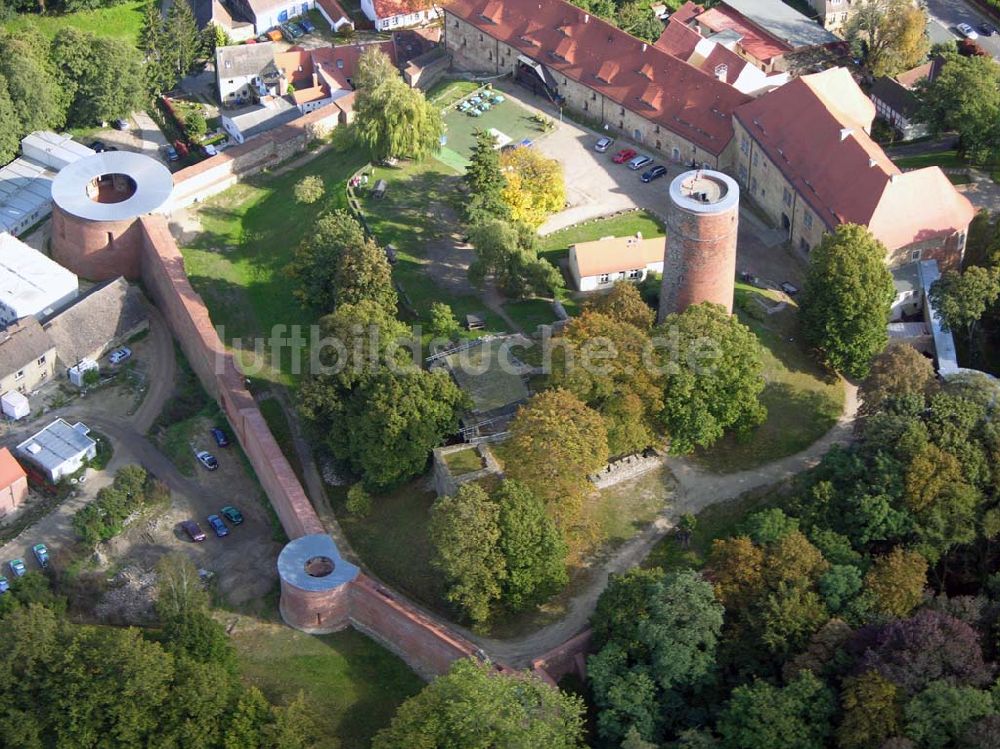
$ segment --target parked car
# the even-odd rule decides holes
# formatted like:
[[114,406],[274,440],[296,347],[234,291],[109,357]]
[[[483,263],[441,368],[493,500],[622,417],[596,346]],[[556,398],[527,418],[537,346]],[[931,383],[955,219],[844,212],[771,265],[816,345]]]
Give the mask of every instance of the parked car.
[[211,454],[204,450],[196,452],[196,459],[208,470],[213,471],[218,468],[218,460]]
[[108,358],[111,365],[117,365],[131,358],[132,352],[130,348],[124,347],[111,352]]
[[790,296],[794,296],[799,292],[799,288],[793,284],[787,281],[781,283],[780,286],[781,290]]
[[47,569],[49,565],[49,556],[46,545],[43,543],[38,543],[32,547],[32,551],[40,567],[44,569]]
[[638,170],[652,163],[652,159],[648,156],[638,155],[628,161],[628,168],[632,170]]
[[229,533],[229,529],[218,515],[212,515],[208,516],[207,520],[217,537],[226,537]]
[[635,157],[637,152],[633,149],[628,148],[618,151],[613,158],[613,162],[617,164],[622,164]]
[[301,26],[305,33],[313,33],[316,29],[315,25],[307,18],[300,18],[297,23]]
[[964,23],[959,23],[956,28],[960,35],[967,39],[974,40],[978,38],[977,32],[968,24]]
[[125,119],[117,119],[112,122],[112,126],[117,130],[124,131],[130,130],[130,123]]
[[93,141],[89,147],[96,153],[100,153],[106,151],[107,149],[106,145],[101,141]]
[[604,137],[599,138],[594,147],[595,151],[602,153],[607,152],[614,142],[614,139],[606,136],[602,136]]
[[165,150],[167,157],[168,161],[173,162],[178,161],[180,157],[177,150],[173,145],[168,144],[165,146]]
[[218,447],[227,447],[230,443],[227,435],[220,427],[213,427],[210,431]]
[[211,144],[207,144],[202,148],[206,156],[210,157],[214,156],[218,154],[218,150],[216,149],[215,145]]
[[269,31],[261,34],[256,37],[256,41],[262,43],[267,42],[271,40],[269,35]]
[[641,175],[641,181],[644,183],[648,183],[661,177],[667,173],[667,168],[662,165],[655,165]]
[[276,42],[282,40],[283,36],[282,32],[279,27],[275,27],[268,31],[265,35],[265,41],[268,40]]
[[997,34],[998,32],[997,28],[992,23],[984,22],[979,25],[978,28],[979,33],[987,37],[992,36]]
[[195,521],[191,520],[186,520],[181,522],[181,527],[193,542],[201,542],[206,539],[206,535]]
[[239,510],[232,506],[226,506],[221,509],[220,513],[234,526],[242,524],[244,522],[244,518]]
[[8,579],[4,576],[0,576],[0,595],[8,591],[10,587]]
[[14,576],[19,578],[25,575],[27,571],[27,569],[22,559],[15,559],[8,562],[8,566],[11,572]]

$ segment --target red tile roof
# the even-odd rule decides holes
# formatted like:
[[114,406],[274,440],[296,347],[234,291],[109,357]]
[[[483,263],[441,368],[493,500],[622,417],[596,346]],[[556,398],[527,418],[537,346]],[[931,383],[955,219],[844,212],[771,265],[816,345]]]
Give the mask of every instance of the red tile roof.
[[346,11],[336,0],[317,0],[317,4],[324,10],[329,18],[334,22],[344,19],[351,21],[350,15]]
[[[865,112],[852,101],[858,97],[844,94],[851,85],[863,97],[847,70],[837,68],[813,75],[803,76],[737,109],[735,115],[825,225],[832,227],[847,222],[865,225],[890,249],[966,229],[975,212],[968,200],[956,191],[940,169],[933,167],[903,174],[868,135],[859,122]],[[829,106],[834,96],[840,107]]]
[[6,447],[0,449],[0,488],[7,488],[17,481],[26,477],[25,471]]
[[403,16],[432,8],[434,4],[431,0],[373,0],[373,8],[378,19],[385,19],[397,16]]
[[693,2],[687,1],[673,13],[669,16],[669,20],[676,23],[686,25],[693,20],[699,15],[705,11],[704,7]]
[[[659,48],[698,68],[707,74],[734,86],[742,71],[751,63],[721,44],[707,42],[698,31],[677,21],[676,12],[655,44]],[[711,50],[704,56],[696,51],[701,41],[711,45]],[[725,78],[716,75],[721,65],[725,65]]]
[[634,37],[562,0],[506,0],[498,8],[495,0],[451,0],[443,6],[449,12],[568,78],[577,81],[649,120],[672,131],[710,153],[719,155],[732,138],[732,111],[750,98],[663,51]]
[[740,45],[749,55],[766,64],[775,57],[779,57],[793,50],[790,46],[771,36],[754,26],[737,12],[723,5],[719,5],[706,11],[697,17],[697,22],[715,32],[726,30],[734,31],[742,36]]
[[654,45],[670,54],[685,60],[689,58],[702,38],[698,31],[676,20],[677,13],[675,13]]

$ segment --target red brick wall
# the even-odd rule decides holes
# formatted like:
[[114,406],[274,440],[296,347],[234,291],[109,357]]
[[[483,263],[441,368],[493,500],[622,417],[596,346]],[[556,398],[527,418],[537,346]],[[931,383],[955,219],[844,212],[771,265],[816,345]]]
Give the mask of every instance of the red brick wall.
[[589,628],[532,662],[532,672],[554,686],[563,678],[572,673],[582,679],[586,679],[586,657],[590,650],[592,634]]
[[690,305],[706,301],[722,305],[731,314],[734,294],[738,217],[738,206],[733,206],[729,211],[713,214],[700,214],[687,211],[671,204],[668,215],[667,239],[660,307],[660,319],[671,312],[681,312]]
[[108,280],[123,275],[135,281],[140,275],[140,254],[144,240],[142,231],[134,219],[115,222],[92,222],[66,213],[53,202],[52,210],[51,243],[53,259],[82,278],[94,281]]
[[349,623],[351,584],[344,585],[330,590],[319,592],[304,591],[281,580],[280,612],[284,622],[300,630],[312,633],[326,633],[346,627]]

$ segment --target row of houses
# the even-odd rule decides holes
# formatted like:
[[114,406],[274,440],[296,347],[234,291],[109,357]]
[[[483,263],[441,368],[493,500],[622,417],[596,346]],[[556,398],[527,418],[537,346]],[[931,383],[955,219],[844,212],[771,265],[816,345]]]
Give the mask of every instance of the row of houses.
[[[776,226],[783,227],[793,245],[807,254],[824,233],[845,222],[864,224],[888,247],[892,264],[934,258],[945,269],[959,264],[974,209],[936,166],[902,174],[870,136],[876,108],[843,67],[801,76],[775,88],[765,85],[742,91],[724,74],[636,38],[562,0],[454,0],[445,7],[444,41],[456,68],[488,75],[507,75],[609,131],[617,131],[668,160],[729,172]],[[785,11],[761,12],[767,3],[727,0],[716,8],[738,9],[743,20],[754,20],[759,36],[763,24],[776,25]],[[827,43],[832,36],[812,22],[808,32],[797,23],[784,31],[786,46]],[[727,47],[719,40],[715,42],[747,59],[753,49],[758,70],[771,76],[779,67],[776,60],[750,45]],[[683,27],[704,18],[690,3],[678,12]]]
[[[233,41],[245,41],[262,34],[276,26],[304,15],[315,9],[334,32],[355,28],[355,21],[337,0],[194,0],[195,19],[202,28],[210,24],[223,28]],[[431,0],[361,0],[360,10],[377,31],[387,31],[429,23],[439,18],[440,10]]]

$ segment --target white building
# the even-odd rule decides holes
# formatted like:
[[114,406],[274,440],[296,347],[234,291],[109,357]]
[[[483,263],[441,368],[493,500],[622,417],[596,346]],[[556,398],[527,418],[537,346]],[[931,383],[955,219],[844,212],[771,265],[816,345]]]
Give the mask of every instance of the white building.
[[91,149],[73,141],[69,135],[37,130],[22,139],[22,156],[0,168],[0,232],[6,231],[16,236],[21,234],[51,214],[51,183],[60,169],[84,156],[94,154]]
[[42,430],[18,445],[16,449],[18,454],[38,467],[52,483],[56,483],[79,470],[87,461],[96,457],[96,442],[89,437],[90,429],[80,422],[72,425],[60,418],[52,422]]
[[0,234],[0,325],[6,326],[22,318],[30,316],[43,317],[51,314],[75,299],[78,293],[78,281],[76,275],[6,232]]
[[383,31],[413,26],[423,25],[435,20],[441,16],[441,10],[430,0],[361,0],[361,9],[365,16],[374,23],[376,30]]
[[611,288],[616,282],[626,280],[637,283],[645,279],[649,273],[662,273],[666,242],[666,237],[644,239],[641,234],[624,237],[607,237],[594,241],[577,243],[569,248],[569,270],[578,291],[593,291]]

